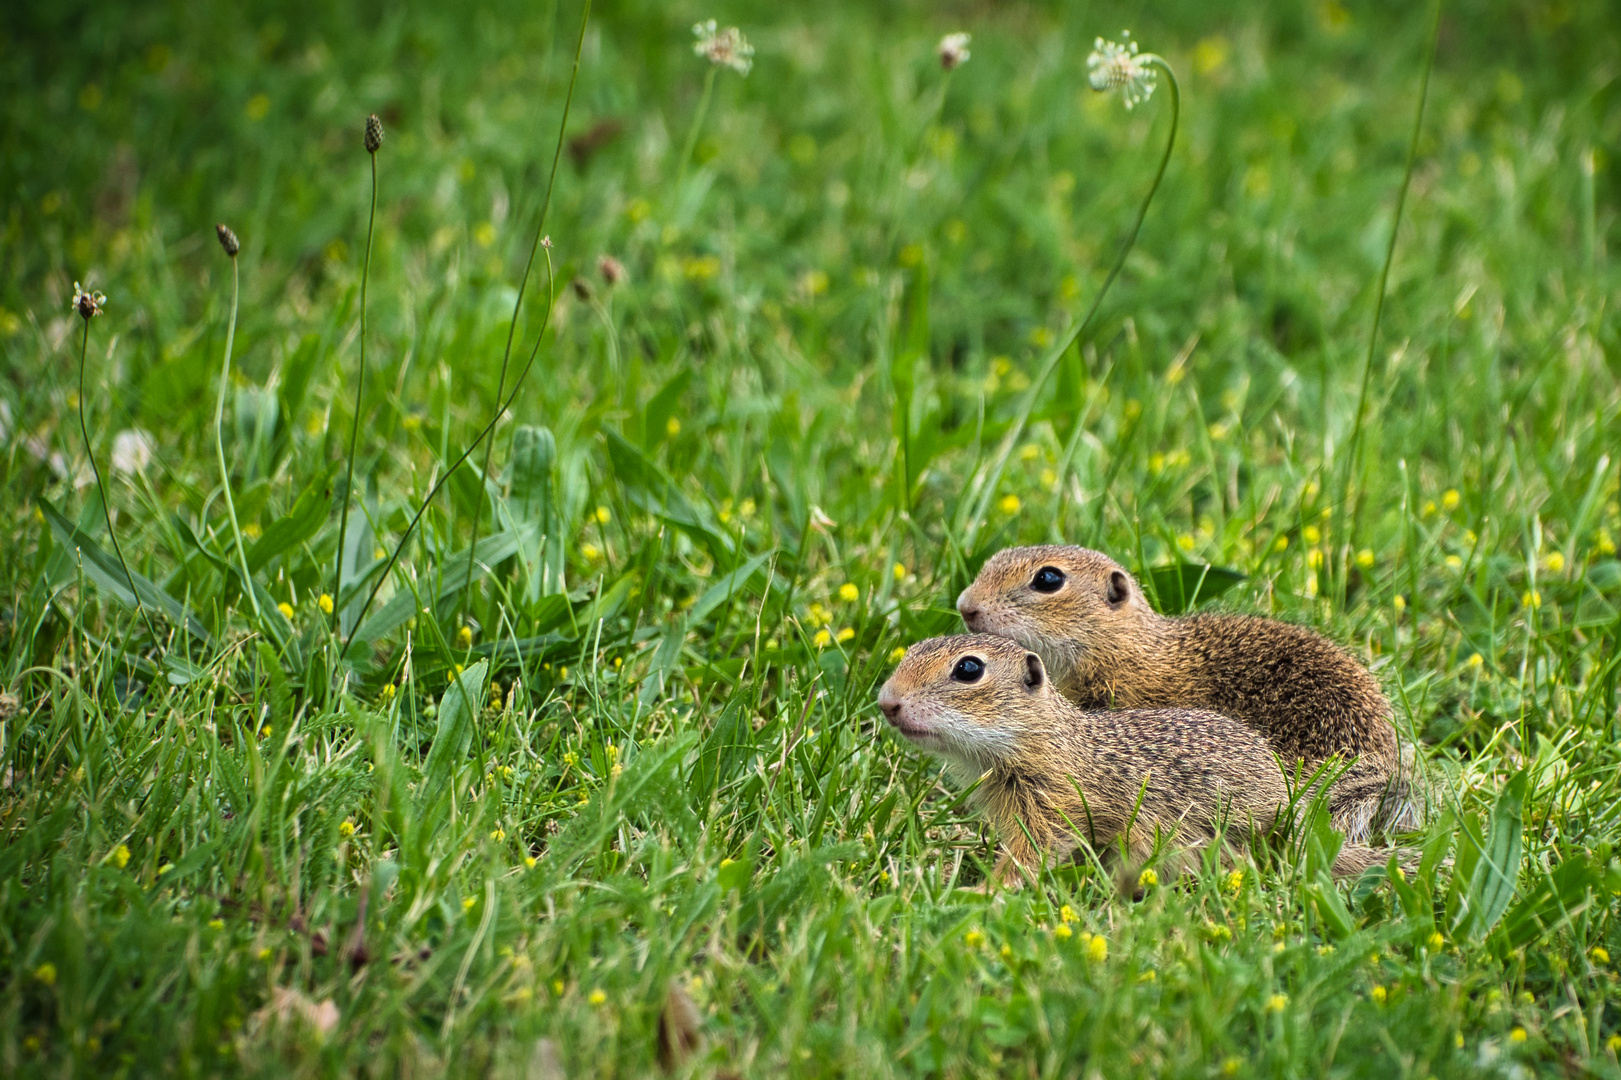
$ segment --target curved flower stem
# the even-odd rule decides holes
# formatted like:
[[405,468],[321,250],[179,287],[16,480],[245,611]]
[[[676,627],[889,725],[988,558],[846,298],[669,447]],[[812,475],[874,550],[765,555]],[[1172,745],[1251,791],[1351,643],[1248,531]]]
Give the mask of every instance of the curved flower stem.
[[334,629],[340,627],[343,607],[342,591],[344,562],[358,434],[359,414],[361,410],[366,369],[367,317],[367,297],[378,191],[376,153],[369,153],[371,169],[371,198],[360,301],[360,354],[346,472],[343,509],[339,532],[333,618]]
[[[544,227],[552,198],[579,66],[591,3],[587,0],[584,6],[571,78],[559,127],[552,166],[529,255],[520,284],[510,324],[498,381],[497,400],[499,406],[493,419],[469,448],[469,453],[490,433],[511,404],[511,397],[503,401],[514,339],[527,284],[537,255],[543,244]],[[470,603],[475,565],[475,555],[494,444],[493,434],[486,445],[475,508],[463,597],[464,607]],[[539,334],[544,334],[550,314],[549,305]],[[550,256],[547,252],[548,276],[550,281]],[[539,336],[535,344],[538,351]]]
[[110,505],[107,492],[92,448],[85,415],[85,374],[89,324],[89,320],[85,318],[79,368],[78,413],[82,436],[101,498],[105,521],[118,559],[123,569],[137,608],[155,644],[161,641],[154,625],[142,601],[133,576],[124,557],[110,514]]
[[1180,90],[1174,72],[1164,59],[1154,54],[1144,53],[1141,57],[1141,63],[1155,65],[1165,73],[1170,92],[1171,110],[1170,130],[1152,182],[1145,195],[1132,225],[1104,282],[1081,320],[1070,328],[1049,352],[1020,405],[1013,425],[1000,447],[997,459],[980,492],[971,525],[977,532],[977,523],[984,520],[1011,451],[1023,432],[1039,394],[1069,348],[1079,344],[1088,330],[1135,243],[1147,213],[1166,172],[1178,130],[1180,113]]
[[[495,414],[470,444],[436,481],[425,497],[370,591],[339,653],[340,662],[346,655],[353,641],[354,634],[361,626],[383,584],[388,578],[421,519],[439,492],[458,469],[471,455],[482,440],[492,432],[496,424],[519,393],[535,361],[547,325],[543,324],[534,346],[510,393]],[[547,323],[555,296],[549,249],[546,253],[549,301],[547,312]]]
[[[1371,374],[1385,299],[1388,277],[1392,264],[1404,208],[1412,177],[1427,99],[1428,88],[1437,50],[1442,0],[1435,1],[1419,97],[1412,124],[1402,180],[1399,189],[1385,255],[1377,283],[1374,311],[1365,356],[1359,392],[1340,495],[1341,507],[1351,504],[1358,462],[1361,452]],[[1350,527],[1344,546],[1344,560],[1339,560],[1337,590],[1348,584],[1350,561],[1354,556],[1362,506],[1359,499],[1350,509]]]
[[262,617],[234,506],[229,471],[223,449],[223,415],[233,347],[238,308],[239,280],[237,257],[233,255],[231,259],[232,273],[232,300],[215,419],[216,449],[226,507],[243,577],[243,589],[247,593],[256,621]]

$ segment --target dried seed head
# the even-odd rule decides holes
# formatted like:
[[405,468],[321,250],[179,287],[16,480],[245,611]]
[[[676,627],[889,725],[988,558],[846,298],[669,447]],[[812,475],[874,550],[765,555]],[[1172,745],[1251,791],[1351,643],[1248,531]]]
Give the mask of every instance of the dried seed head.
[[598,264],[599,273],[607,285],[611,288],[624,282],[628,276],[626,269],[622,263],[611,255],[604,254],[599,257]]
[[219,242],[226,254],[230,257],[236,257],[240,249],[240,244],[238,238],[230,228],[222,223],[216,225],[216,231]]
[[80,283],[76,281],[74,285],[74,295],[69,305],[86,321],[101,314],[106,300],[105,295],[98,291],[87,292],[82,289]]
[[971,37],[967,32],[955,32],[944,36],[940,41],[937,48],[939,61],[943,70],[950,72],[971,58],[971,54],[968,48]]
[[380,118],[375,114],[370,114],[366,120],[364,135],[364,146],[368,153],[375,154],[379,149],[383,140],[383,128]]

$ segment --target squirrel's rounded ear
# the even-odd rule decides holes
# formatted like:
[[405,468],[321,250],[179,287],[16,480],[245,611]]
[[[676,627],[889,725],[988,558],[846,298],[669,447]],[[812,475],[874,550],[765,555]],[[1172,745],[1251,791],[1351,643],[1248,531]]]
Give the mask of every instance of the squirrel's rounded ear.
[[1045,674],[1043,665],[1039,656],[1033,653],[1027,653],[1025,659],[1026,668],[1025,683],[1027,689],[1032,690],[1038,689],[1045,681]]
[[1106,600],[1112,605],[1118,605],[1130,597],[1130,581],[1126,574],[1119,570],[1114,570],[1109,575],[1106,586]]

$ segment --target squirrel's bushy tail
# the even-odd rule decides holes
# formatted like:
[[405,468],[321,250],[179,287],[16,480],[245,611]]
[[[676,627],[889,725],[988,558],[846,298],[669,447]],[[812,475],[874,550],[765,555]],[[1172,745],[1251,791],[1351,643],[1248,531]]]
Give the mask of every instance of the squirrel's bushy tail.
[[1332,824],[1345,835],[1348,843],[1365,843],[1376,837],[1415,831],[1423,828],[1427,820],[1430,795],[1415,748],[1403,743],[1395,771],[1378,762],[1356,762],[1334,782],[1327,793]]

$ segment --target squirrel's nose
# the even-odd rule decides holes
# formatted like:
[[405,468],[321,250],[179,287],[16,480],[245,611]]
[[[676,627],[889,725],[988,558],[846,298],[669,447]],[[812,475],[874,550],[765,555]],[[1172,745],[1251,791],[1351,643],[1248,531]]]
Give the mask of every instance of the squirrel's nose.
[[885,694],[880,696],[878,703],[880,710],[892,725],[897,722],[902,706],[900,699]]
[[958,610],[966,625],[971,629],[978,630],[978,621],[983,613],[980,607],[970,598],[969,590],[965,590],[959,597],[957,604]]

